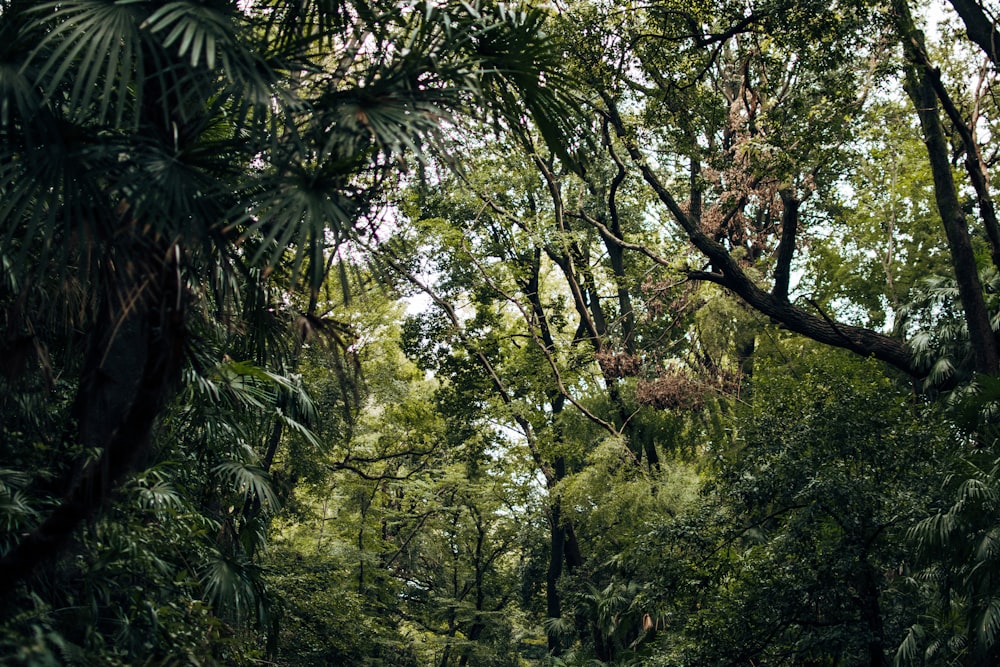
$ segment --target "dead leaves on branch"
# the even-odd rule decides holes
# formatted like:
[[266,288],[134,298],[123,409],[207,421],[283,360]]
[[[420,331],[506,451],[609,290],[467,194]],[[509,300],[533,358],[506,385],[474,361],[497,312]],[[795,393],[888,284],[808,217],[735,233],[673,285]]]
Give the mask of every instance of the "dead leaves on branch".
[[710,397],[722,395],[738,396],[744,378],[742,372],[717,369],[713,372],[706,371],[697,373],[685,368],[664,369],[656,378],[639,380],[636,386],[636,399],[639,404],[661,410],[698,410],[704,407]]

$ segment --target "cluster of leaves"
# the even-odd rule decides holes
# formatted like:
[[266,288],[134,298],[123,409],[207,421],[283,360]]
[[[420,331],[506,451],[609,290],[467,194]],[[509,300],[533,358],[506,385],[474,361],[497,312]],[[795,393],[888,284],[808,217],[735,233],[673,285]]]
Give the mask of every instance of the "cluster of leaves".
[[900,391],[871,363],[838,357],[810,359],[808,370],[758,374],[753,403],[734,421],[735,438],[714,443],[712,473],[695,507],[659,523],[624,559],[647,577],[642,595],[656,617],[658,652],[652,664],[782,664],[786,661],[838,661],[844,664],[884,664],[905,636],[907,624],[921,615],[926,602],[911,582],[919,567],[906,537],[908,529],[927,512],[940,492],[938,484],[955,434],[904,391]]
[[[133,664],[142,661],[183,664],[240,664],[262,655],[277,619],[258,560],[270,517],[280,508],[282,491],[273,487],[265,459],[276,429],[285,442],[302,441],[314,449],[319,445],[311,431],[317,416],[298,376],[286,372],[291,349],[280,342],[292,319],[256,285],[245,283],[232,301],[217,303],[193,284],[188,293],[202,296],[197,313],[211,312],[219,318],[192,318],[199,343],[182,375],[179,391],[158,422],[142,471],[126,481],[101,513],[73,539],[62,558],[51,563],[37,580],[4,600],[3,655],[12,664]],[[61,504],[67,483],[99,458],[100,452],[81,448],[74,440],[73,401],[79,390],[64,378],[49,385],[41,374],[25,373],[4,380],[3,454],[7,465],[2,476],[3,520],[0,539],[5,554]],[[47,332],[49,372],[61,378],[72,377],[79,361],[61,349],[73,350],[73,332]],[[274,370],[231,360],[229,354],[250,356],[253,349],[264,350]],[[253,314],[256,327],[235,329],[233,314]]]
[[[30,591],[5,600],[5,611],[20,610],[3,623],[3,656],[12,664],[133,664],[141,659],[171,664],[241,664],[261,654],[275,618],[257,558],[269,515],[280,506],[267,474],[260,466],[261,439],[252,432],[280,420],[279,398],[295,391],[295,383],[244,364],[221,364],[210,377],[192,377],[173,414],[160,428],[157,448],[150,466],[118,490],[114,504],[76,538],[65,558],[52,566]],[[4,446],[14,453],[36,451],[45,458],[37,461],[33,477],[13,471],[4,476],[4,489],[13,502],[5,505],[3,538],[9,546],[58,500],[43,482],[59,475],[58,463],[71,457],[71,451],[54,456],[44,446],[8,437]]]

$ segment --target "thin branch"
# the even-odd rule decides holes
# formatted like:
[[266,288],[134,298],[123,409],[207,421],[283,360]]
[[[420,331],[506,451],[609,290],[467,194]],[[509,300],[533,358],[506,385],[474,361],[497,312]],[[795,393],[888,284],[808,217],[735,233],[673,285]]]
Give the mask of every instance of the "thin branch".
[[403,481],[409,479],[426,468],[426,463],[420,465],[403,475],[389,474],[384,469],[382,473],[376,474],[370,473],[357,466],[344,462],[330,463],[325,466],[328,470],[333,471],[347,470],[367,481]]
[[466,248],[466,252],[490,288],[514,306],[521,314],[536,345],[543,353],[553,373],[559,393],[563,396],[589,420],[605,429],[612,435],[621,436],[621,432],[608,422],[600,418],[584,406],[567,390],[561,373],[550,349],[545,345],[532,322],[532,318],[524,307],[515,297],[504,290],[492,280],[476,258]]
[[[391,252],[383,247],[378,254],[379,258],[429,297],[446,315],[454,327],[461,328],[461,322],[452,306],[432,289],[390,256]],[[542,457],[530,421],[513,412],[512,418],[521,429],[534,461],[550,486],[557,482],[555,473]],[[513,405],[513,400],[489,359],[479,350],[463,341],[468,351],[474,355],[489,377],[495,391],[505,405]],[[361,247],[375,254],[375,249],[361,242]]]
[[625,241],[615,236],[611,230],[605,225],[582,210],[580,210],[575,216],[586,221],[587,223],[592,225],[600,231],[602,235],[607,237],[611,243],[613,243],[623,249],[630,250],[641,253],[660,266],[671,269],[675,268],[669,261],[661,257],[652,251],[648,246]]

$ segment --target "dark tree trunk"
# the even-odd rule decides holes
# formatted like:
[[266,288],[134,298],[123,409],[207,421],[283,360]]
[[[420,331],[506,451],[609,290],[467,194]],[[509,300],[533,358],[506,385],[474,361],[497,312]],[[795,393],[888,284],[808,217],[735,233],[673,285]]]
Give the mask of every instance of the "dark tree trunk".
[[1000,65],[1000,36],[993,21],[987,16],[981,5],[974,0],[950,0],[951,4],[964,22],[969,38],[985,52],[995,66]]
[[781,237],[777,251],[777,256],[772,293],[776,298],[787,301],[790,283],[791,269],[791,263],[794,255],[798,225],[800,201],[790,191],[781,190],[780,195],[783,206]]
[[862,564],[861,580],[859,584],[859,594],[862,620],[867,628],[869,634],[868,645],[868,660],[870,667],[886,667],[889,663],[885,654],[885,646],[884,627],[879,600],[879,588],[877,582],[877,576],[871,564],[865,560]]
[[80,467],[59,505],[39,527],[27,535],[0,560],[0,596],[7,594],[44,564],[58,558],[82,522],[95,516],[127,474],[142,466],[149,450],[153,426],[174,391],[185,354],[184,297],[176,247],[149,247],[138,241],[109,257],[104,269],[102,301],[90,338],[74,408],[77,425],[76,439],[84,448],[101,450],[100,459]]
[[[558,581],[562,573],[563,563],[565,552],[565,530],[562,523],[561,511],[558,502],[553,502],[550,508],[550,550],[549,563],[546,575],[546,616],[551,619],[559,619],[562,613],[560,596],[558,590]],[[553,655],[559,655],[562,649],[559,636],[549,631],[548,636],[548,650]]]
[[[473,557],[474,577],[475,608],[476,612],[466,636],[471,644],[477,642],[485,628],[483,617],[485,609],[485,598],[484,579],[488,564],[484,552],[484,548],[487,536],[487,531],[478,508],[470,504],[469,508],[470,512],[475,518],[477,534],[476,544]],[[469,645],[464,651],[459,661],[459,667],[467,667],[473,646]]]
[[923,35],[915,28],[906,1],[896,0],[894,7],[908,64],[906,75],[905,88],[917,111],[929,158],[935,189],[935,199],[945,230],[961,302],[963,307],[971,345],[976,359],[976,371],[995,375],[1000,368],[1000,351],[991,325],[965,216],[960,204],[950,162],[950,149],[940,117],[937,97],[924,52]]

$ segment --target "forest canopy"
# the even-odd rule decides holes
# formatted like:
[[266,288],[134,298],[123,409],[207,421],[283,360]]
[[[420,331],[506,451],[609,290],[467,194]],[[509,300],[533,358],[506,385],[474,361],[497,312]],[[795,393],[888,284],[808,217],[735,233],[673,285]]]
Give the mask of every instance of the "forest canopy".
[[0,0],[0,663],[5,665],[560,666],[994,665],[1000,663],[1000,232],[990,175],[1000,159],[999,5],[981,0],[787,0],[501,3],[484,0]]

